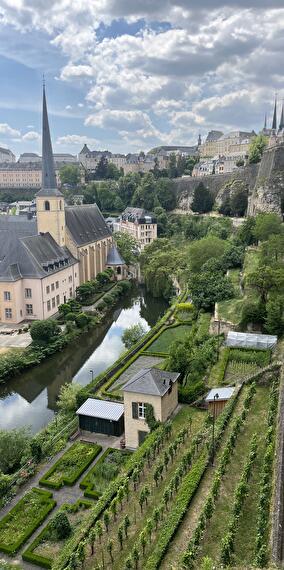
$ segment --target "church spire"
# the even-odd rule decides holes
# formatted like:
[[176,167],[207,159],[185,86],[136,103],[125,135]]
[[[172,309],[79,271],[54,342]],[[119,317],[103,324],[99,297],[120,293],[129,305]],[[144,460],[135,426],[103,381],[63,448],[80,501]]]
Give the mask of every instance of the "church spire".
[[45,89],[45,83],[43,80],[43,97],[42,120],[42,187],[38,194],[38,195],[55,196],[60,196],[61,192],[58,190],[55,172],[55,168],[52,148],[49,125],[47,109]]
[[276,131],[277,127],[277,99],[275,95],[275,101],[273,117],[272,126],[272,130]]
[[264,125],[263,131],[264,129],[264,131],[267,130],[267,115],[265,112]]
[[279,131],[284,130],[284,106],[282,101],[282,108],[280,122],[279,127]]

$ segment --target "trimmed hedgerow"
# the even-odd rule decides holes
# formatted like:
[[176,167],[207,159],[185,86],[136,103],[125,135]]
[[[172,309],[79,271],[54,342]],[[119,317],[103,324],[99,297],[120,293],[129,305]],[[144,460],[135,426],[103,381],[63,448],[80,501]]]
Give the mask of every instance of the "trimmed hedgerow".
[[32,488],[8,513],[0,522],[0,551],[4,552],[11,555],[18,551],[19,549],[40,525],[55,506],[56,502],[52,497],[52,493],[48,491],[35,488]]
[[[35,539],[27,548],[22,555],[23,560],[27,561],[40,566],[44,568],[52,568],[53,559],[36,553],[35,551],[38,547],[44,540],[49,538],[53,523],[54,517],[53,517]],[[79,499],[77,502],[71,505],[69,504],[63,504],[57,512],[56,515],[60,512],[68,513],[72,513],[77,512],[81,509],[89,509],[92,505],[92,503],[83,499]],[[70,537],[64,540],[61,540],[62,546],[68,541]],[[80,524],[84,524],[84,522]]]
[[45,486],[58,489],[64,485],[73,485],[84,471],[101,451],[102,447],[96,444],[81,442],[75,442],[65,453],[47,472],[40,480],[38,484]]

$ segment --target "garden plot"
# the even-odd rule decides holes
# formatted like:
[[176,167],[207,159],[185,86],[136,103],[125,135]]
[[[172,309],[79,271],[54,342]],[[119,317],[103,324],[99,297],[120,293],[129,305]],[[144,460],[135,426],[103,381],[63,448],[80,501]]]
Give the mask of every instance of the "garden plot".
[[97,455],[101,452],[102,448],[100,445],[82,442],[75,442],[39,481],[40,485],[58,489],[65,485],[73,485],[84,471],[90,465]]
[[127,381],[131,378],[138,372],[144,368],[155,367],[163,361],[163,357],[147,356],[139,356],[117,379],[111,386],[109,389],[110,392],[115,391],[122,388]]
[[56,501],[52,499],[52,493],[48,491],[33,488],[16,504],[0,522],[0,551],[10,554],[15,553],[33,533],[40,525],[50,512],[56,506]]
[[80,527],[84,522],[88,513],[88,509],[92,506],[92,503],[85,500],[78,500],[75,504],[71,505],[67,504],[62,505],[54,517],[48,523],[40,533],[24,552],[22,556],[24,560],[47,568],[51,568],[54,559],[60,552],[62,548]]
[[131,454],[131,452],[108,448],[103,454],[92,469],[88,472],[80,484],[80,488],[85,490],[84,495],[91,498],[97,499],[107,488],[112,480],[114,480],[124,465]]

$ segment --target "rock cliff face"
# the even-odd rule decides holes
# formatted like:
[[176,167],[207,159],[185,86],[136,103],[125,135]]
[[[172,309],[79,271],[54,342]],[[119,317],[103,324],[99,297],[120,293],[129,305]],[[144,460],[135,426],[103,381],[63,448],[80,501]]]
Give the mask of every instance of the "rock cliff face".
[[248,215],[253,216],[260,212],[270,212],[281,213],[281,203],[284,204],[284,143],[283,143],[266,150],[260,163],[258,164],[252,164],[238,169],[231,174],[213,175],[195,178],[189,177],[185,177],[174,180],[177,194],[178,208],[186,212],[190,212],[195,188],[202,182],[211,192],[215,201],[215,207],[219,208],[230,195],[230,197],[241,188],[246,190],[248,194]]
[[284,142],[276,146],[269,148],[264,152],[259,168],[255,185],[253,190],[249,197],[248,210],[248,215],[254,216],[258,213],[265,212],[274,212],[281,215],[281,203],[283,203],[284,189]]

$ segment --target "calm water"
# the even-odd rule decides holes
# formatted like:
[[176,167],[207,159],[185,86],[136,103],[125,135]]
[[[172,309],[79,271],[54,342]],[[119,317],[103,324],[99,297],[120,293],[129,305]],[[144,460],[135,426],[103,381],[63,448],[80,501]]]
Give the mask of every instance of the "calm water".
[[0,386],[0,429],[10,429],[27,425],[35,432],[48,423],[52,417],[56,408],[56,402],[61,386],[65,383],[75,381],[82,385],[88,384],[91,380],[93,374],[95,376],[110,366],[119,356],[124,349],[121,337],[124,330],[133,324],[141,323],[147,330],[154,325],[167,308],[166,302],[160,299],[155,299],[145,292],[145,288],[134,288],[116,307],[113,313],[106,322],[87,334],[80,337],[74,344],[36,368]]

